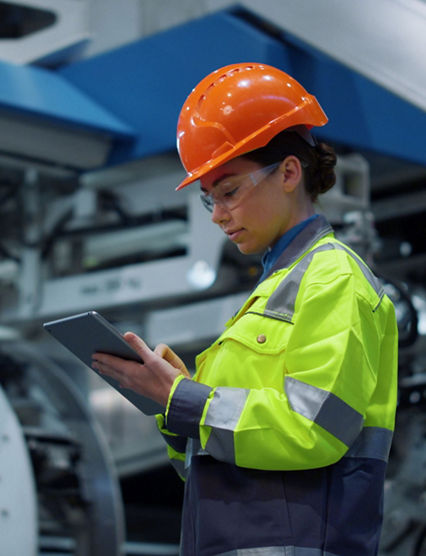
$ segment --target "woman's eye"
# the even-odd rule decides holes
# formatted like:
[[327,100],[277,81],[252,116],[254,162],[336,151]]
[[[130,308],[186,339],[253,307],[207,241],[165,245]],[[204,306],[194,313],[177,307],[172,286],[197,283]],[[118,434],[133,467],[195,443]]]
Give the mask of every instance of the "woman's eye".
[[226,198],[233,197],[238,191],[239,187],[234,187],[234,188],[228,191],[224,192],[223,196]]

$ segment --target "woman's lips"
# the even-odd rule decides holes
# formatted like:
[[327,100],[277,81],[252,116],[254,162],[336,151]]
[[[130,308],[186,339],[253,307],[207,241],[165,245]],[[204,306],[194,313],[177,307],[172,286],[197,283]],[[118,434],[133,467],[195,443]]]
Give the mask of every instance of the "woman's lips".
[[238,237],[243,231],[242,227],[241,229],[227,231],[225,232],[228,237],[231,241],[235,241]]

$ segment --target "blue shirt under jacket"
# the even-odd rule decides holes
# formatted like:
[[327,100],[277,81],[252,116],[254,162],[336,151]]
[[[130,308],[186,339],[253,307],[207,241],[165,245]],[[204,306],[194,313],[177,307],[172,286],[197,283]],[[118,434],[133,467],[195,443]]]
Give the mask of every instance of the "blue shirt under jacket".
[[266,251],[262,258],[263,271],[258,283],[264,280],[268,276],[270,271],[281,254],[284,250],[299,233],[312,221],[318,217],[318,214],[315,214],[296,225],[283,234],[274,246]]

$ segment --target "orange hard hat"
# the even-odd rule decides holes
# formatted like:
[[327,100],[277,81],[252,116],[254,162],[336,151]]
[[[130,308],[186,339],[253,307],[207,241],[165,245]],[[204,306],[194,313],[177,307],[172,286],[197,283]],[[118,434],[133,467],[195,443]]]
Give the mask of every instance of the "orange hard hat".
[[309,128],[325,125],[328,119],[315,97],[311,95],[294,79],[283,71],[268,65],[256,63],[239,63],[223,67],[206,76],[192,91],[186,100],[180,112],[177,129],[177,147],[182,163],[188,175],[177,188],[178,190],[198,179],[214,168],[240,155],[264,146],[278,133],[293,126],[303,125]]

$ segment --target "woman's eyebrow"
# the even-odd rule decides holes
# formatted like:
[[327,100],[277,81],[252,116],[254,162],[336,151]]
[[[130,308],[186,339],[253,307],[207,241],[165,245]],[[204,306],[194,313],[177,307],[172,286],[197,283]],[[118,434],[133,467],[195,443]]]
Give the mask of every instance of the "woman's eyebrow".
[[237,173],[228,172],[223,174],[217,178],[212,182],[213,187],[217,186],[218,184],[226,178],[235,176],[236,174]]
[[[228,177],[232,177],[236,175],[236,173],[228,172],[221,175],[214,180],[213,179],[212,186],[213,187],[215,187],[219,185],[221,181]],[[204,188],[201,184],[200,190],[205,193],[207,192],[206,188]]]

